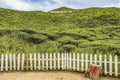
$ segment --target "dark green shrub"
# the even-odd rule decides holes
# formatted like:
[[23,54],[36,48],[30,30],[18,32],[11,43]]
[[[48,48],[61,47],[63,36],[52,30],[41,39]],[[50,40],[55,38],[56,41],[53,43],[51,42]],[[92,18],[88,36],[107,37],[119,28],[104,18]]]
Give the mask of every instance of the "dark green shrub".
[[63,52],[75,52],[76,46],[71,44],[67,44],[62,46],[60,51]]
[[59,38],[60,36],[58,34],[54,33],[50,32],[52,33],[39,33],[46,36],[47,36],[49,40],[55,40]]
[[59,35],[55,34],[49,34],[47,35],[50,40],[55,40],[59,38]]
[[23,32],[18,32],[18,38],[25,40],[27,40],[29,36],[27,33]]
[[25,32],[29,34],[33,34],[38,33],[34,31],[29,29],[23,29],[19,31]]
[[7,29],[5,30],[0,30],[0,35],[10,34],[14,31]]
[[37,44],[44,42],[47,40],[47,37],[43,35],[39,34],[34,34],[36,35],[29,35],[28,39],[26,39],[30,42]]

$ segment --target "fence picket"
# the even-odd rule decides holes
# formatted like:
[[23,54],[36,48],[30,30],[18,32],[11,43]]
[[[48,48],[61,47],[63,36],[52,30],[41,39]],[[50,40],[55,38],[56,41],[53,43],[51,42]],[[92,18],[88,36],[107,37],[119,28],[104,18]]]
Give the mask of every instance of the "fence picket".
[[110,55],[109,58],[109,74],[112,75],[112,55]]
[[34,53],[34,70],[36,70],[36,64],[37,66],[36,61],[36,53]]
[[79,65],[80,61],[80,56],[78,52],[77,55],[77,71],[79,71],[80,66],[79,68],[80,63]]
[[20,52],[18,55],[18,59],[17,70],[20,70]]
[[97,65],[97,54],[95,54],[94,57],[94,64]]
[[29,68],[29,62],[30,58],[29,60],[29,54],[27,53],[23,55],[25,56],[24,59],[26,61],[23,61],[27,64],[24,65],[24,67],[28,72]]
[[44,70],[45,65],[44,67],[44,63],[45,59],[44,61],[45,57],[44,59],[44,53],[42,53],[42,70]]
[[64,65],[64,69],[67,69],[66,64],[67,66],[67,53],[65,53],[64,56],[64,63],[65,61]]
[[48,70],[48,53],[46,53],[46,70]]
[[52,70],[52,53],[50,53],[50,70]]
[[17,55],[13,54],[13,62],[14,70],[16,70],[16,56]]
[[107,73],[107,59],[105,54],[104,56],[104,70],[105,76]]
[[33,69],[33,63],[32,54],[30,52],[30,67],[32,71]]
[[58,53],[58,71],[60,68],[60,53]]
[[85,61],[86,65],[85,66],[85,70],[88,70],[88,54],[86,54],[86,63]]
[[102,55],[100,53],[99,58],[99,64],[101,67],[102,69]]
[[118,56],[116,54],[114,60],[115,58],[115,76],[118,76]]
[[4,54],[2,54],[1,57],[1,71],[5,70],[4,69]]
[[83,73],[84,69],[84,54],[82,52],[81,57],[81,70]]
[[64,54],[62,52],[62,70],[64,70]]
[[38,53],[38,70],[41,70],[40,59],[40,53]]
[[93,63],[92,53],[91,55],[90,53],[90,65],[94,64]]
[[70,65],[70,71],[72,68],[72,53],[70,53],[70,57],[69,61]]
[[5,57],[6,64],[5,65],[5,70],[8,71],[8,54],[6,54]]
[[75,70],[75,61],[76,57],[75,59],[75,53],[73,53],[73,70]]
[[24,63],[25,59],[24,61],[25,57],[25,54],[23,52],[22,56],[22,60],[21,69],[24,70]]
[[69,53],[68,52],[66,57],[67,59],[67,63],[66,61],[67,64],[66,66],[68,70],[69,68]]
[[54,53],[54,70],[56,70],[56,53]]
[[10,61],[10,70],[12,70],[12,54],[10,54],[10,59],[9,57]]

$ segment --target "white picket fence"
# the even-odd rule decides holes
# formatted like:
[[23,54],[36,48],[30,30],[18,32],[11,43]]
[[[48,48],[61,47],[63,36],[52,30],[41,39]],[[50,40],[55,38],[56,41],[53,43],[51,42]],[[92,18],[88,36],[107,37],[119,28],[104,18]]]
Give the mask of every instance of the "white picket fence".
[[113,75],[117,76],[120,75],[120,60],[118,56],[116,54],[115,56],[109,55],[110,56],[104,55],[100,55],[94,54],[96,55],[91,54],[87,54],[73,53],[48,53],[42,54],[44,53],[39,54],[41,53],[37,53],[31,54],[33,53],[28,54],[24,54],[24,53],[22,54],[1,54],[0,57],[0,71],[10,71],[19,70],[17,71],[22,70],[61,70],[78,71],[83,72],[88,69],[91,64],[94,64],[99,65],[103,68],[102,69],[103,74],[107,75],[110,74],[108,75]]

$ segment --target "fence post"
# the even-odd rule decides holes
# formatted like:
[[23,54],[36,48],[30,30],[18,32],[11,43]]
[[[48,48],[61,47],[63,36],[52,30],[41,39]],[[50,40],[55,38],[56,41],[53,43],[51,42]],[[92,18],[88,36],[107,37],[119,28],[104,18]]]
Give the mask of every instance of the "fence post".
[[79,62],[80,60],[80,56],[78,52],[77,54],[77,70],[79,71],[80,66]]
[[10,61],[10,70],[12,70],[12,54],[10,54],[10,59],[9,57]]
[[114,58],[115,60],[115,76],[118,76],[118,56],[116,54]]
[[1,57],[1,71],[5,70],[4,69],[4,54],[2,54]]
[[110,55],[109,58],[109,74],[112,75],[112,55]]
[[5,65],[5,70],[8,71],[8,54],[6,54],[5,57],[6,64]]
[[22,57],[22,66],[21,64],[22,70],[24,70],[24,59],[25,57],[23,52]]
[[107,73],[107,59],[105,54],[104,56],[104,70],[105,76]]
[[40,61],[40,53],[38,53],[38,70],[42,69],[41,68]]

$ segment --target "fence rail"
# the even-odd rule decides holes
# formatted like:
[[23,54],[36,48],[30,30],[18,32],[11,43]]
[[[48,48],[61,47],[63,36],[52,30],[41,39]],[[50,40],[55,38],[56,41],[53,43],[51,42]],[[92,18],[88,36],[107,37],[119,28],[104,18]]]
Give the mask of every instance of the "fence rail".
[[24,54],[0,54],[0,71],[8,71],[19,70],[17,71],[22,70],[67,70],[78,71],[83,72],[88,69],[91,64],[93,64],[100,65],[102,68],[102,73],[106,75],[113,75],[117,76],[120,75],[120,60],[119,56],[115,55],[116,56],[108,55],[110,56],[104,55],[100,55],[94,54],[96,55],[91,54],[87,54],[73,53],[48,53],[42,54],[44,53],[39,54],[41,53],[37,53],[31,54],[33,53],[26,54],[22,53]]

